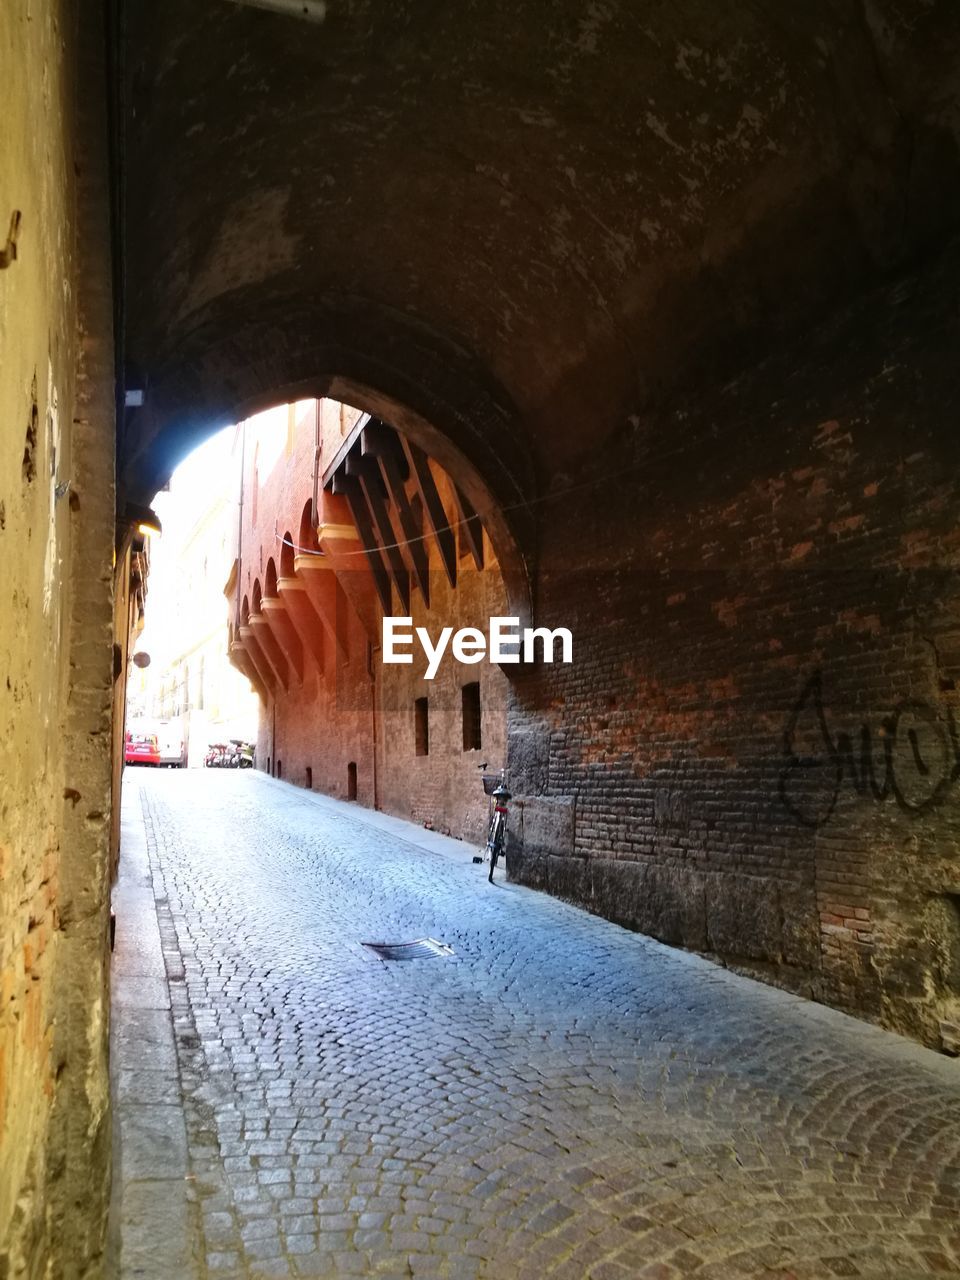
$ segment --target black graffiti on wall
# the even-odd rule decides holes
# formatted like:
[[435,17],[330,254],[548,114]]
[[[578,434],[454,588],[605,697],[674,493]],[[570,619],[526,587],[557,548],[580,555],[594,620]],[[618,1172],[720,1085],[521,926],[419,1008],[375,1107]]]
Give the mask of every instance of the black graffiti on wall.
[[960,738],[952,707],[916,700],[902,701],[874,725],[865,722],[853,733],[830,730],[824,702],[822,673],[818,670],[807,680],[787,722],[783,738],[783,763],[779,779],[780,802],[799,823],[815,830],[830,820],[845,785],[858,796],[881,804],[891,798],[902,811],[915,815],[925,813],[942,803],[960,777]]

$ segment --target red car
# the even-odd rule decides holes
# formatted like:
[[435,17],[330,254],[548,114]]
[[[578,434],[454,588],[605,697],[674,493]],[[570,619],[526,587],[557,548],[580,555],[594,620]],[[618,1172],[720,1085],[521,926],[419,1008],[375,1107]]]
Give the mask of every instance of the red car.
[[161,757],[157,735],[153,734],[132,733],[128,731],[125,736],[125,764],[142,764],[159,766],[161,762]]

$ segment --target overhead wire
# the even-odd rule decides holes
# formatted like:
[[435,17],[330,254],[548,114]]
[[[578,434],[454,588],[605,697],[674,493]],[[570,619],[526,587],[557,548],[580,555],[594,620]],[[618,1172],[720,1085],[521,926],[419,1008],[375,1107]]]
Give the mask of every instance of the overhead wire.
[[[615,473],[610,473],[557,490],[539,497],[500,507],[498,511],[507,512],[523,510],[560,499],[574,492],[595,487],[636,472],[649,465],[648,461],[635,467],[621,468]],[[328,554],[322,550],[300,546],[279,534],[278,525],[275,521],[275,536],[277,541],[292,548],[296,554],[324,557]],[[428,532],[415,537],[387,544],[378,541],[377,548],[382,551],[401,549],[410,545],[427,541],[431,536]],[[340,552],[337,557],[367,556],[367,550]],[[446,527],[453,530],[469,523],[469,518],[449,522]]]

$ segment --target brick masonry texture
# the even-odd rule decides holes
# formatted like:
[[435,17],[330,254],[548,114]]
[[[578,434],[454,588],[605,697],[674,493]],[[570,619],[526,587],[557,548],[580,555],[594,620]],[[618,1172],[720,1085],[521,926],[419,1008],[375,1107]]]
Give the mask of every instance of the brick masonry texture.
[[[526,571],[537,622],[572,626],[578,647],[575,668],[527,672],[508,693],[509,763],[519,797],[513,867],[519,878],[771,980],[946,1047],[957,1025],[958,918],[949,675],[956,547],[956,236],[960,221],[958,11],[955,6],[880,0],[861,10],[806,5],[786,27],[762,7],[692,1],[657,12],[615,0],[584,27],[583,6],[559,0],[547,18],[493,3],[423,29],[380,8],[322,41],[323,90],[302,31],[228,9],[129,0],[128,42],[158,87],[148,106],[129,95],[128,355],[150,379],[150,399],[122,450],[121,473],[131,495],[147,496],[206,425],[279,400],[320,392],[372,411],[428,450],[485,510],[505,579],[512,582],[511,544]],[[423,791],[418,817],[449,808],[429,765],[414,762],[383,803]],[[313,773],[343,789],[346,750]],[[315,743],[285,745],[299,773]],[[366,804],[378,798],[371,768],[359,786]],[[249,163],[231,163],[238,136]]]
[[[384,820],[252,773],[128,775],[131,822],[142,805],[166,962],[187,1128],[195,1274],[247,1280],[295,1276],[435,1277],[439,1280],[601,1280],[756,1277],[772,1280],[960,1275],[960,1115],[955,1064],[902,1039],[658,944],[500,878],[492,888],[461,846],[407,828],[412,844]],[[388,964],[362,953],[361,941],[408,940],[428,934],[453,946],[455,959]],[[172,1065],[144,1058],[142,1078]]]
[[[476,761],[460,749],[459,684],[481,673],[487,730],[482,756],[500,764],[505,703],[511,787],[518,794],[510,837],[513,875],[661,940],[718,957],[732,966],[954,1052],[960,1023],[960,922],[955,783],[960,767],[956,681],[960,676],[960,619],[956,603],[956,387],[945,371],[956,334],[949,284],[960,274],[956,249],[945,258],[837,316],[809,340],[707,397],[698,392],[657,419],[638,423],[540,508],[535,622],[574,630],[575,663],[502,672],[451,665],[431,688],[415,669],[384,669],[356,617],[350,616],[349,664],[276,700],[276,716],[264,718],[259,754],[282,758],[285,777],[303,783],[309,763],[315,788],[345,796],[347,761],[359,762],[359,800],[472,839],[480,837],[484,809],[472,796]],[[245,529],[247,578],[265,564],[276,529],[295,521],[312,463],[312,438],[305,430],[263,486],[260,530]],[[496,572],[468,573],[452,593],[437,568],[431,626],[482,624],[504,599]],[[431,758],[414,755],[413,700],[430,696]],[[327,459],[345,427],[338,420],[323,441]]]
[[[288,691],[276,686],[262,706],[257,752],[258,766],[293,782],[313,789],[347,799],[350,763],[357,767],[357,801],[478,843],[485,829],[487,805],[479,785],[478,765],[486,761],[498,770],[506,758],[506,678],[489,663],[461,665],[448,656],[433,681],[423,680],[426,664],[421,650],[413,647],[413,665],[384,665],[380,657],[379,612],[372,633],[365,628],[350,600],[372,596],[372,582],[357,540],[338,578],[344,590],[329,622],[345,641],[340,654],[327,631],[323,637],[323,668],[307,653],[303,681],[293,679]],[[245,470],[239,601],[263,589],[270,558],[279,566],[282,536],[288,531],[299,546],[305,507],[311,502],[315,444],[314,401],[290,409],[285,445],[270,468],[260,463],[257,449],[250,450]],[[426,609],[419,589],[411,592],[413,626],[425,626],[435,638],[442,626],[486,628],[489,617],[506,611],[504,589],[488,537],[485,541],[484,570],[477,570],[461,541],[456,590],[450,587],[431,537],[425,544],[430,556],[431,609]],[[321,402],[321,475],[360,416],[354,410],[326,399]],[[481,750],[463,750],[461,686],[476,681],[481,685]],[[415,738],[415,699],[428,698],[429,753],[417,755]],[[352,523],[351,515],[321,490],[319,519]],[[449,486],[439,468],[436,474],[451,520],[456,520]]]
[[[957,605],[957,384],[949,352],[959,338],[953,304],[959,259],[955,251],[823,326],[808,342],[729,384],[716,398],[676,405],[668,422],[642,422],[622,445],[622,470],[586,490],[580,487],[544,518],[539,622],[574,627],[577,663],[527,672],[516,682],[508,720],[514,790],[537,799],[515,826],[513,869],[519,877],[663,940],[715,955],[730,965],[880,1021],[934,1045],[950,1046],[960,1014],[960,880],[958,864],[960,617]],[[596,458],[596,473],[609,472],[609,454]]]

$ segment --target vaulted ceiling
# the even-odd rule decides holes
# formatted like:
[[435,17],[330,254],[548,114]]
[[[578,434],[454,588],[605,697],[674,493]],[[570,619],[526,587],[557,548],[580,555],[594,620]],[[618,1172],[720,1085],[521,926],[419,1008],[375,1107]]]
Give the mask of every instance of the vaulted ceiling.
[[127,415],[120,476],[132,497],[148,497],[183,452],[212,426],[283,395],[329,392],[415,433],[449,467],[451,449],[489,480],[508,457],[511,487],[520,495],[579,459],[676,387],[723,374],[947,235],[960,217],[960,8],[943,0],[661,0],[548,0],[523,6],[496,0],[330,0],[320,26],[221,0],[124,0],[119,36],[124,338],[127,385],[146,388],[146,404]]

